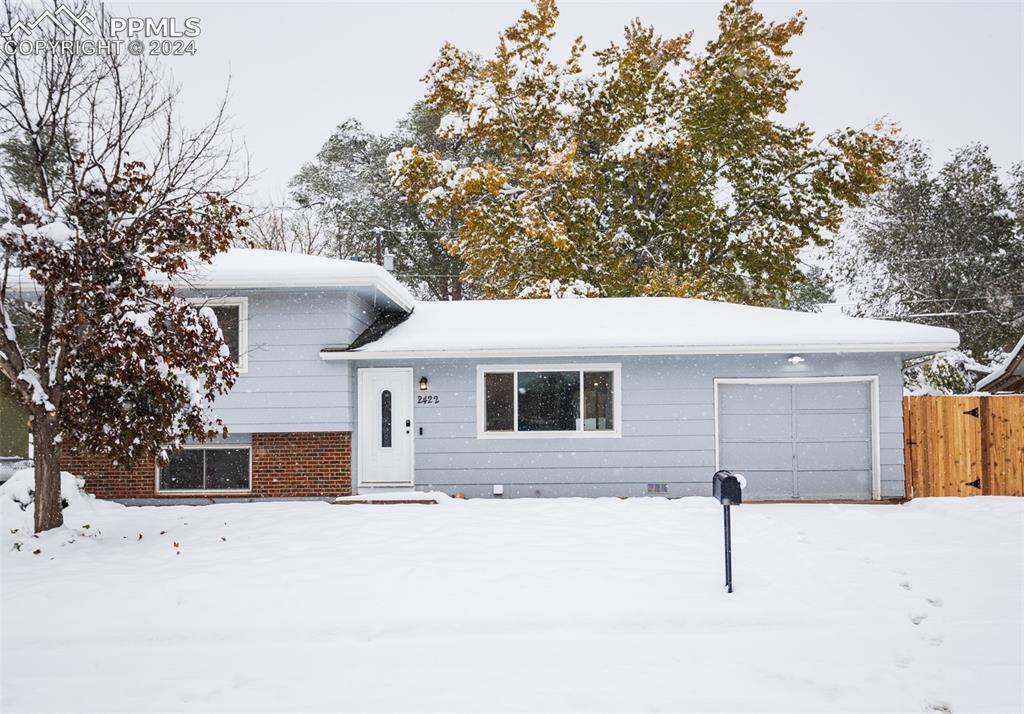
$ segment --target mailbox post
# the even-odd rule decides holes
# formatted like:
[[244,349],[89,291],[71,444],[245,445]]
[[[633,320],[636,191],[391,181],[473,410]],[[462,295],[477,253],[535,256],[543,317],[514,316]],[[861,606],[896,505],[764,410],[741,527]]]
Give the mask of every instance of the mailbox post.
[[713,495],[723,505],[724,517],[725,569],[726,581],[726,592],[732,593],[731,532],[730,506],[742,504],[742,482],[737,476],[726,470],[720,470],[713,475]]

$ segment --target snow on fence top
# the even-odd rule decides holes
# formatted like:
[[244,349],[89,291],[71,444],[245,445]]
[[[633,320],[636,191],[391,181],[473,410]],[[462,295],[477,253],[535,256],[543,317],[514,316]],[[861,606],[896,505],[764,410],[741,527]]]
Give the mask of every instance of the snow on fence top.
[[957,347],[960,338],[954,330],[916,324],[800,312],[692,299],[643,297],[637,298],[551,299],[438,302],[417,302],[413,314],[378,340],[354,351],[322,351],[323,359],[354,359],[370,357],[487,356],[549,356],[587,354],[682,354],[840,352],[890,352],[927,354]]

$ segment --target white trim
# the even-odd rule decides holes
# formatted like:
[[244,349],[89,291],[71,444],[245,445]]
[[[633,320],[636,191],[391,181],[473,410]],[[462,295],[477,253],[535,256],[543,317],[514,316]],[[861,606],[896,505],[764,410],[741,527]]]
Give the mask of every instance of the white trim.
[[[414,387],[414,369],[410,367],[376,367],[357,369],[357,383],[356,398],[357,402],[356,431],[355,438],[356,480],[355,495],[361,493],[363,489],[407,487],[413,489],[415,481],[415,446],[416,432],[414,404],[415,400]],[[408,481],[375,481],[364,484],[363,478],[364,466],[364,459],[362,454],[363,424],[365,413],[364,399],[362,397],[364,377],[368,372],[382,372],[407,373],[409,380],[409,404],[410,434],[412,441],[409,448],[410,454],[409,477]]]
[[[172,279],[161,273],[149,273],[146,278],[147,282],[158,285],[171,285],[176,289],[201,291],[208,290],[319,288],[368,288],[376,291],[402,309],[410,312],[417,303],[412,295],[394,276],[379,268],[382,274],[376,275],[346,276],[336,275],[324,276],[321,268],[316,268],[311,277],[292,277],[278,280],[238,277],[222,278],[217,275],[217,269],[208,263],[194,263],[185,273]],[[39,285],[23,270],[11,269],[9,281],[10,290],[39,291]],[[370,262],[363,264],[378,267]]]
[[248,306],[248,298],[243,296],[215,296],[211,297],[192,297],[186,298],[190,303],[203,306],[239,306],[239,332],[238,361],[237,366],[239,374],[244,374],[248,372],[249,351],[248,328],[249,313]]
[[871,419],[872,476],[871,495],[872,500],[881,500],[881,492],[879,380],[877,375],[859,376],[788,377],[758,378],[714,378],[714,398],[715,470],[721,469],[720,458],[719,408],[719,384],[793,384],[862,382],[869,384]]
[[160,464],[155,464],[155,476],[154,493],[159,494],[170,494],[186,496],[193,495],[213,496],[220,495],[239,495],[252,494],[252,444],[218,443],[220,444],[194,444],[186,445],[176,450],[207,450],[244,449],[249,452],[248,477],[248,487],[244,489],[160,489]]
[[[476,438],[481,439],[540,439],[619,438],[622,434],[622,406],[621,363],[565,363],[543,364],[534,363],[477,365],[476,386]],[[486,422],[485,405],[484,375],[488,373],[512,373],[514,377],[513,390],[514,395],[518,395],[518,373],[524,371],[613,372],[613,430],[538,431],[518,432],[518,397],[513,399],[513,432],[489,432],[484,429]],[[581,373],[580,386],[580,421],[582,426],[584,404],[583,397],[583,381]]]
[[635,355],[708,355],[731,354],[785,354],[802,353],[806,354],[877,353],[928,354],[944,351],[956,347],[955,343],[833,343],[805,344],[789,343],[781,345],[691,345],[635,346],[598,345],[569,348],[539,348],[469,349],[450,350],[438,349],[393,351],[362,348],[355,350],[321,350],[320,358],[325,361],[341,361],[369,359],[500,358],[545,357],[573,357]]
[[[178,289],[212,290],[318,288],[367,288],[376,290],[397,306],[409,312],[415,307],[415,300],[410,300],[410,296],[404,292],[404,287],[395,279],[397,286],[379,279],[362,277],[356,278],[333,278],[329,280],[315,277],[310,279],[291,279],[279,281],[260,279],[204,279],[202,275],[195,277],[190,275],[191,279],[187,281],[173,281],[173,285]],[[152,281],[159,284],[167,284],[167,281]]]

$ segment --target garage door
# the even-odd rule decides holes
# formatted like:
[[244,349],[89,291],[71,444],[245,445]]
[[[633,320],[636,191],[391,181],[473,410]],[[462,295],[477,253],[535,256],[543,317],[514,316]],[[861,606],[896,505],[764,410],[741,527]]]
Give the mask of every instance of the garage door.
[[744,496],[751,499],[781,499],[788,498],[821,499],[851,498],[868,499],[872,497],[872,442],[871,391],[869,382],[745,383],[718,382],[718,400],[719,467],[744,474],[748,483]]

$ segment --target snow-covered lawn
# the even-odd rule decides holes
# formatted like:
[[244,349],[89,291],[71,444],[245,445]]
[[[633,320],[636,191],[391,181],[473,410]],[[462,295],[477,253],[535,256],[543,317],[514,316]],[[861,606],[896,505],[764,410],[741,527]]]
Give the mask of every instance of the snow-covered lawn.
[[69,530],[30,540],[12,552],[11,509],[4,509],[2,676],[4,711],[213,711],[520,710],[1020,712],[1024,710],[1022,644],[1024,498],[924,499],[905,505],[745,505],[734,510],[736,593],[722,591],[721,509],[712,499],[445,501],[437,505],[334,505],[306,502],[131,508],[88,502],[69,508]]

